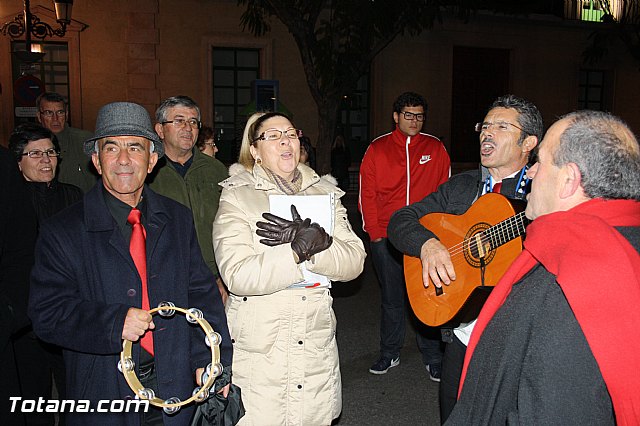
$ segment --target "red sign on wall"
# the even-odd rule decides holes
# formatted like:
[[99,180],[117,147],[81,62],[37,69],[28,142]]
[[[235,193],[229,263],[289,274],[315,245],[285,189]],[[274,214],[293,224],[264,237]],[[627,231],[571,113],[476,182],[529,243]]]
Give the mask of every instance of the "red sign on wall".
[[14,83],[14,91],[15,107],[35,107],[37,97],[44,92],[44,85],[42,81],[33,75],[26,74],[18,78]]
[[45,91],[43,81],[32,75],[28,74],[24,74],[15,80],[13,89],[15,104],[14,113],[16,117],[36,117],[37,113],[36,104],[37,97]]

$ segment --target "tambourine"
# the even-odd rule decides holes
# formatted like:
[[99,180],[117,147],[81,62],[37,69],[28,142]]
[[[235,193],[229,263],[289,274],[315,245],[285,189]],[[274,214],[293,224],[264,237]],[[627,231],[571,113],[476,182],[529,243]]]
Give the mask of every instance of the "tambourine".
[[207,366],[201,377],[203,385],[195,387],[190,398],[182,402],[177,396],[164,400],[156,396],[154,390],[143,387],[135,372],[135,363],[131,355],[133,341],[124,339],[123,347],[117,367],[119,371],[123,374],[126,381],[138,398],[148,400],[152,405],[160,407],[168,414],[173,414],[179,411],[182,406],[193,402],[200,403],[208,399],[210,390],[216,378],[222,374],[223,368],[220,362],[220,353],[219,346],[222,340],[220,334],[214,331],[210,324],[204,319],[202,311],[196,308],[185,309],[177,307],[171,302],[161,302],[157,307],[148,311],[151,315],[156,314],[166,318],[174,316],[176,311],[183,313],[189,323],[198,324],[205,332],[205,343],[211,350],[212,361]]

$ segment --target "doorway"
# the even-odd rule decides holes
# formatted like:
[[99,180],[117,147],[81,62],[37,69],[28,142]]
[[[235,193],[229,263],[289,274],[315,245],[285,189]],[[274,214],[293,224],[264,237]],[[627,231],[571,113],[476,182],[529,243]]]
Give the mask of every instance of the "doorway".
[[456,46],[453,53],[451,136],[452,137],[450,154],[452,162],[469,163],[479,163],[478,135],[474,130],[475,123],[482,121],[490,104],[498,97],[508,93],[509,83],[510,50],[503,49],[479,48]]

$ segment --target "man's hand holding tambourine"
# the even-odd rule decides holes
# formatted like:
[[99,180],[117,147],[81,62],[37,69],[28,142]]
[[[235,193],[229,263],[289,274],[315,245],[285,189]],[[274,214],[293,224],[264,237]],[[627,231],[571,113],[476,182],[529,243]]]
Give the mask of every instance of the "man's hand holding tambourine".
[[133,342],[138,341],[140,337],[142,337],[147,330],[153,330],[155,326],[152,315],[147,311],[137,308],[131,307],[128,311],[125,320],[122,333],[122,339],[128,340]]

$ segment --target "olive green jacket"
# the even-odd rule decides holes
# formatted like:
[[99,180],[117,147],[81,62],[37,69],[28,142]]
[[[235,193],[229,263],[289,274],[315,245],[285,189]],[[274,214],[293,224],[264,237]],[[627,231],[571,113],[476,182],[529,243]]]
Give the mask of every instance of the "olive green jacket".
[[83,147],[86,140],[91,138],[94,135],[90,132],[65,125],[65,129],[56,135],[60,147],[61,153],[60,161],[58,167],[58,180],[61,182],[74,185],[82,189],[85,193],[93,187],[98,177],[90,158],[85,153]]
[[172,163],[161,157],[152,173],[148,176],[147,181],[151,189],[158,193],[181,203],[190,208],[192,212],[198,240],[204,260],[213,273],[218,277],[218,270],[216,265],[212,242],[212,225],[217,213],[221,190],[219,183],[228,177],[228,171],[225,165],[218,160],[201,153],[198,149],[194,149],[193,161],[184,178],[176,171]]

